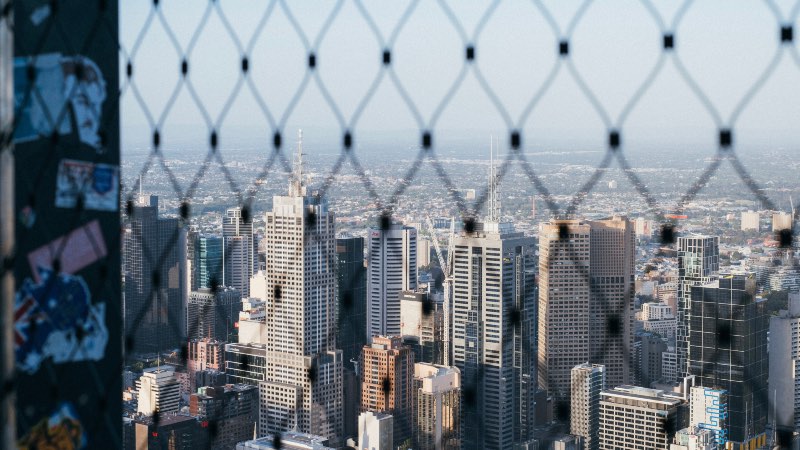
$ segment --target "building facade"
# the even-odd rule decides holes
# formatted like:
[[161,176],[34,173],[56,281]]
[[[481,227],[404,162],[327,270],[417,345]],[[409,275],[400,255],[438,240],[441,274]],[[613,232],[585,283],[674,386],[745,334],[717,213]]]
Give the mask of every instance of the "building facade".
[[223,255],[224,267],[222,284],[237,289],[242,297],[246,298],[250,295],[249,284],[250,278],[258,268],[257,259],[257,250],[253,230],[252,218],[242,215],[243,211],[241,207],[227,208],[223,221]]
[[570,398],[570,380],[572,367],[587,362],[605,365],[607,386],[612,387],[630,382],[633,369],[631,359],[633,344],[633,314],[635,235],[632,224],[626,217],[614,217],[597,221],[569,220],[555,220],[539,225],[539,297],[538,336],[539,384],[555,398],[557,408],[566,408]]
[[124,306],[125,337],[131,342],[128,350],[130,355],[155,352],[181,347],[186,330],[185,315],[185,298],[182,288],[187,276],[186,257],[186,234],[177,218],[159,218],[158,196],[140,196],[133,208],[124,233],[123,266],[125,279]]
[[175,373],[173,368],[169,366],[161,366],[154,369],[145,371],[142,375],[136,382],[138,402],[137,412],[149,416],[157,412],[161,414],[179,410],[180,384],[175,377]]
[[393,416],[395,446],[411,442],[413,419],[413,390],[414,362],[413,353],[410,347],[403,345],[402,340],[399,336],[388,337],[376,336],[372,338],[372,343],[363,348],[359,365],[361,388],[361,411],[384,412]]
[[456,368],[426,363],[415,363],[414,368],[414,398],[413,448],[423,450],[459,450],[461,446],[460,435],[461,394],[460,374]]
[[[262,406],[258,434],[263,435],[293,430],[326,437],[334,447],[342,444],[342,352],[336,348],[336,248],[333,212],[329,211],[327,200],[316,193],[308,193],[303,179],[302,134],[287,196],[273,196],[273,209],[265,214],[265,243],[266,269],[264,273],[265,316],[264,357],[265,370],[259,382]],[[249,356],[258,358],[258,345],[248,349],[239,345],[230,348],[255,353]],[[238,364],[234,369],[243,371],[242,375],[247,376],[250,368]]]
[[666,449],[672,443],[677,430],[683,428],[679,423],[679,409],[683,404],[683,400],[678,396],[659,390],[630,386],[621,386],[601,392],[600,409],[599,449],[604,450]]
[[791,293],[789,296],[788,309],[780,311],[778,315],[770,317],[769,334],[769,386],[768,393],[775,398],[780,398],[782,402],[775,402],[769,410],[770,423],[774,420],[778,429],[786,431],[793,431],[800,428],[800,293]]
[[368,253],[367,282],[367,305],[366,328],[367,338],[374,336],[396,336],[400,334],[400,307],[399,292],[406,290],[414,290],[417,286],[417,229],[393,222],[386,231],[379,228],[371,228],[368,232],[367,249]]
[[195,290],[206,288],[210,288],[214,285],[218,286],[223,284],[223,238],[218,236],[202,235],[196,235],[193,240],[193,271],[198,279],[192,289]]
[[535,240],[514,230],[510,223],[499,221],[499,212],[493,212],[485,222],[476,224],[475,232],[464,231],[456,237],[454,245],[452,306],[448,308],[452,313],[452,346],[453,364],[461,372],[462,398],[472,406],[462,408],[462,446],[466,449],[480,448],[501,449],[511,448],[514,443],[530,440],[534,417],[533,408],[536,389],[535,331],[536,323]]
[[443,305],[432,300],[427,292],[419,289],[415,291],[404,291],[400,292],[401,316],[401,330],[400,334],[405,344],[411,347],[414,352],[416,362],[424,362],[434,364],[444,364],[444,318]]
[[600,394],[605,388],[605,366],[585,363],[573,368],[571,372],[571,395],[570,434],[580,437],[583,444],[582,450],[595,450],[599,449],[600,403]]
[[691,292],[691,324],[689,330],[689,374],[695,376],[696,385],[726,391],[728,400],[728,440],[737,443],[743,443],[763,434],[766,428],[769,402],[767,391],[768,362],[767,345],[768,319],[766,302],[753,297],[755,285],[754,279],[748,287],[748,278],[741,275],[728,275],[706,285],[693,287]]
[[679,237],[677,241],[678,261],[677,322],[676,345],[678,376],[677,381],[688,375],[689,330],[691,325],[691,290],[693,286],[706,284],[712,281],[719,270],[719,237],[713,236],[691,235]]
[[236,340],[236,324],[239,318],[239,314],[242,310],[242,301],[240,292],[236,289],[222,286],[213,290],[209,288],[202,288],[189,294],[189,300],[187,306],[187,334],[189,339],[196,339],[209,338],[215,340],[229,342]]
[[234,448],[237,443],[252,438],[258,422],[259,394],[257,386],[242,384],[230,385],[202,387],[189,397],[189,412],[201,422],[201,426],[213,423],[215,432],[210,436],[209,449],[227,450]]

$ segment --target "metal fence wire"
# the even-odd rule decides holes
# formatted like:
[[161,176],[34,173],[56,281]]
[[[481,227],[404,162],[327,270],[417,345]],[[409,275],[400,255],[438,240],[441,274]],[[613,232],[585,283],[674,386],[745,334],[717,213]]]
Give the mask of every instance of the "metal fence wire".
[[[358,0],[327,2],[321,8],[327,11],[316,33],[309,31],[295,1],[271,0],[245,6],[256,24],[248,34],[229,14],[230,0],[197,1],[178,5],[152,0],[140,22],[126,24],[125,7],[119,5],[121,27],[126,29],[119,41],[119,106],[109,114],[89,111],[89,120],[98,120],[97,149],[111,148],[102,131],[120,121],[123,137],[146,143],[147,159],[136,174],[125,174],[120,194],[123,240],[108,240],[125,252],[124,283],[106,281],[117,274],[106,273],[98,290],[109,289],[108,298],[130,301],[134,282],[143,302],[133,306],[109,300],[106,313],[124,317],[123,355],[164,351],[179,346],[172,362],[186,365],[189,341],[209,315],[229,316],[221,303],[203,307],[194,322],[187,323],[185,312],[171,308],[177,291],[169,271],[186,255],[186,230],[195,214],[198,192],[213,169],[219,169],[245,223],[251,226],[264,185],[281,185],[293,172],[293,131],[288,126],[307,92],[315,91],[339,131],[335,142],[326,143],[338,153],[315,188],[320,198],[332,193],[348,169],[354,173],[365,200],[376,207],[372,217],[378,228],[389,229],[404,197],[423,171],[430,170],[457,210],[460,232],[474,232],[491,194],[487,187],[468,200],[446,169],[439,142],[441,121],[467,82],[492,105],[481,111],[477,123],[501,122],[506,148],[497,170],[498,184],[513,170],[519,170],[531,191],[542,200],[550,218],[580,217],[586,197],[596,189],[603,175],[616,165],[646,206],[644,214],[659,223],[659,238],[665,247],[673,246],[682,229],[676,220],[726,163],[749,193],[768,210],[777,210],[775,202],[751,175],[737,150],[737,134],[743,114],[784,63],[800,71],[800,56],[793,31],[800,15],[800,1],[788,5],[775,1],[752,2],[749,7],[774,18],[772,53],[754,81],[741,92],[729,92],[733,106],[727,114],[711,98],[682,58],[682,24],[697,6],[692,0],[677,2],[669,18],[657,2],[643,0],[614,4],[624,16],[632,7],[645,11],[651,32],[647,44],[656,55],[642,80],[631,80],[630,98],[615,99],[617,114],[592,88],[593,72],[579,69],[580,48],[574,42],[575,33],[590,21],[589,12],[604,2],[580,1],[566,20],[553,13],[551,1],[486,2],[477,16],[467,19],[453,0],[407,1],[388,27],[374,17],[383,4]],[[669,69],[678,75],[713,126],[705,130],[716,142],[696,180],[680,181],[682,196],[666,199],[651,191],[626,153],[626,131],[630,118],[642,111],[642,99],[655,89],[656,80]],[[526,130],[556,82],[570,80],[576,95],[588,104],[605,132],[595,138],[605,150],[601,159],[565,202],[552,195],[530,155],[538,136]],[[487,30],[503,8],[514,8],[516,14],[544,26],[548,34],[553,56],[543,78],[515,95],[522,108],[509,108],[484,64]],[[357,144],[364,119],[381,122],[380,104],[374,105],[381,87],[393,89],[415,127],[413,157],[396,184],[385,194],[375,184],[381,174],[370,170]],[[404,29],[416,16],[433,10],[442,15],[432,39],[448,34],[459,42],[455,76],[441,89],[411,85],[403,79],[402,65],[418,70],[415,59],[397,57],[396,47],[409,36]],[[347,98],[347,108],[341,105],[341,86],[326,82],[326,70],[341,70],[349,63],[326,58],[325,48],[345,49],[354,45],[329,32],[343,14],[353,14],[379,51],[372,55],[375,74],[359,98]],[[69,33],[59,15],[66,1],[40,2],[49,9],[41,24],[46,30],[38,42],[19,42],[34,54],[50,39],[62,40],[72,55],[80,55],[100,40],[116,39],[117,29],[108,14],[111,2],[103,0],[84,3],[89,31],[78,37]],[[43,115],[52,133],[49,157],[16,195],[17,205],[12,215],[32,214],[45,207],[40,188],[66,150],[56,131],[70,118],[69,106],[75,98],[95,95],[76,83],[59,110],[45,110]],[[258,177],[243,183],[228,161],[235,160],[237,147],[224,144],[238,133],[234,111],[245,98],[264,124],[258,131]],[[172,190],[169,201],[179,206],[156,228],[147,228],[149,210],[136,203],[144,180],[156,173],[167,178]],[[200,167],[185,184],[170,158],[170,133],[191,109],[190,128],[205,142],[189,149]],[[83,418],[90,447],[121,446],[120,426],[101,415]],[[292,91],[284,105],[269,101],[264,88],[276,89],[269,77],[253,74],[257,62],[301,74],[294,86],[277,86],[277,90]],[[623,331],[632,318],[633,304],[625,304],[621,311],[604,319],[632,373],[640,370],[630,359],[633,350]],[[85,389],[103,393],[99,412],[119,396],[119,373],[102,373],[88,366]],[[195,69],[195,61],[204,58],[217,61],[214,70],[230,72],[233,84],[223,101],[207,101],[204,90],[222,91],[203,80],[213,74]],[[295,60],[303,67],[284,67],[285,61],[263,61],[263,45],[297,40]],[[32,57],[24,74],[30,82],[13,115],[32,104],[46,103],[37,83],[37,57]],[[338,299],[339,305],[328,305],[329,350],[337,347],[336,321],[345,321],[354,313],[351,299]],[[462,404],[466,413],[479,412],[480,376],[463,379]],[[29,19],[14,14],[33,9],[4,0],[0,30]],[[155,37],[157,45],[175,57],[159,60],[157,69],[138,62],[149,57],[142,48]],[[4,155],[13,152],[12,139],[21,121],[7,123],[4,116],[0,143]],[[312,243],[325,228],[312,212],[306,216],[304,240]],[[213,27],[216,38],[229,40],[235,54],[221,54],[202,37]],[[791,249],[799,220],[795,211],[791,229],[779,231],[775,237],[782,249]],[[61,396],[56,364],[44,361],[52,386],[42,387],[52,398]],[[17,408],[17,430],[30,430],[39,411]],[[296,288],[277,284],[271,290],[267,311],[279,310],[283,294]],[[16,253],[4,234],[3,277],[11,276]],[[513,42],[505,49],[513,63],[534,58]],[[517,309],[507,311],[510,335],[523,324],[523,316]],[[126,127],[128,110],[144,118],[146,131]],[[290,25],[279,36],[267,35],[278,14]],[[75,202],[74,228],[83,223],[84,201]],[[569,422],[569,404],[556,404],[556,418]],[[14,402],[14,383],[8,380],[3,390],[4,402]],[[233,252],[227,248],[214,273],[221,275]],[[223,281],[215,274],[209,281],[211,293],[219,294]],[[576,254],[575,265],[593,287],[587,267]],[[115,442],[101,444],[90,437],[101,431]],[[100,255],[107,244],[96,242],[87,231],[88,241]],[[219,426],[210,424],[208,445],[213,447]],[[9,94],[9,80],[3,72],[0,82],[4,98]],[[53,269],[57,271],[65,240],[53,257]],[[590,357],[600,363],[609,349],[604,347]],[[477,428],[460,432],[483,435],[482,421],[476,421]],[[319,375],[313,365],[307,374],[312,385]],[[153,87],[167,96],[150,102]],[[151,81],[165,73],[175,84]],[[326,252],[329,267],[335,267],[335,251]],[[604,292],[592,293],[593,301],[606,302]],[[188,25],[183,10],[200,19]],[[94,163],[104,163],[104,152],[98,150]],[[514,346],[510,336],[503,336],[503,347]],[[564,225],[560,237],[569,240],[570,229]],[[771,397],[759,400],[773,408]],[[122,163],[128,150],[123,138]],[[172,108],[181,100],[183,111]]]

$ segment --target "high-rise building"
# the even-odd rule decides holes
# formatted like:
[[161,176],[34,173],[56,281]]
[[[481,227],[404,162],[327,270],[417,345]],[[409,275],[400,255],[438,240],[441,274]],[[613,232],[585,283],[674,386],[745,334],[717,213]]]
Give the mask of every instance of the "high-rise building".
[[432,300],[427,292],[419,289],[415,291],[404,291],[400,292],[401,314],[401,335],[405,344],[411,347],[415,355],[415,361],[436,364],[444,364],[444,322],[443,305]]
[[371,228],[368,233],[367,302],[367,339],[377,335],[388,336],[400,335],[400,307],[399,292],[406,290],[414,290],[417,286],[417,229],[393,222],[386,230]]
[[600,394],[605,388],[605,369],[603,365],[584,363],[573,368],[571,372],[571,399],[570,422],[570,434],[580,437],[583,444],[582,450],[597,450],[599,446]]
[[394,416],[394,446],[396,447],[406,442],[410,443],[412,437],[414,360],[412,350],[407,346],[403,345],[400,336],[387,337],[374,336],[370,345],[364,346],[359,364],[361,388],[361,411],[385,412]]
[[452,312],[452,346],[453,364],[461,372],[462,394],[465,406],[462,410],[462,448],[509,449],[515,443],[530,441],[534,419],[534,397],[536,390],[535,332],[536,318],[535,240],[514,229],[512,223],[501,221],[495,169],[492,161],[489,180],[489,213],[484,222],[475,222],[473,230],[464,230],[454,239],[453,276],[452,306],[444,309]]
[[124,314],[125,334],[130,345],[128,349],[130,355],[145,353],[153,353],[169,349],[179,348],[184,342],[186,330],[184,297],[181,288],[187,276],[185,245],[186,233],[177,218],[159,218],[158,196],[141,196],[134,206],[124,233],[123,266],[125,277]]
[[241,295],[237,289],[226,287],[219,287],[214,290],[205,287],[190,293],[187,308],[187,317],[188,339],[210,338],[216,340],[228,342],[235,341],[236,331],[236,326],[242,306]]
[[195,392],[198,386],[204,386],[203,381],[208,377],[200,376],[200,384],[198,384],[198,373],[209,371],[219,372],[224,374],[225,366],[225,342],[213,340],[212,338],[192,339],[188,343],[187,371],[190,385],[189,392]]
[[778,429],[785,431],[793,431],[800,428],[800,293],[789,293],[788,310],[781,310],[778,315],[770,317],[769,334],[769,383],[768,394],[771,399],[781,399],[780,403],[774,401],[769,410],[770,422],[774,420]]
[[156,368],[145,370],[142,376],[136,381],[138,402],[137,411],[145,415],[153,415],[157,410],[159,414],[175,411],[179,410],[180,391],[180,387],[179,383],[176,379],[174,369],[170,366],[160,366]]
[[345,437],[357,437],[358,429],[358,417],[360,410],[360,390],[359,375],[355,366],[360,356],[361,349],[367,344],[366,327],[366,272],[364,256],[364,237],[338,236],[336,242],[338,307],[337,312],[337,346],[342,349],[343,359],[343,431]]
[[[266,328],[263,354],[265,366],[261,386],[262,405],[259,435],[271,434],[291,430],[327,437],[334,446],[342,445],[342,352],[336,348],[335,334],[336,326],[336,247],[333,212],[329,211],[327,200],[316,192],[308,193],[303,179],[302,138],[301,134],[288,196],[273,196],[273,209],[265,214],[265,237],[266,269],[264,273],[265,317]],[[245,373],[250,370],[239,365]],[[235,349],[245,350],[240,344]]]
[[638,351],[638,366],[635,374],[638,385],[648,387],[654,382],[658,382],[663,380],[663,354],[668,348],[668,342],[660,335],[645,331],[637,333],[636,338],[639,342]]
[[672,441],[677,430],[683,428],[679,422],[680,413],[679,409],[684,403],[680,395],[652,389],[630,386],[620,386],[600,393],[600,416],[599,449],[607,450],[666,449]]
[[792,229],[792,221],[793,217],[792,214],[783,212],[777,212],[772,214],[772,231],[775,232],[786,229]]
[[539,225],[539,287],[538,310],[538,368],[539,386],[545,389],[556,401],[558,407],[570,401],[570,381],[572,368],[590,360],[589,342],[590,338],[589,316],[590,312],[590,223],[578,220],[554,220]]
[[633,311],[635,238],[632,224],[626,217],[614,217],[598,221],[568,220],[554,220],[540,225],[539,240],[539,382],[555,399],[557,408],[565,408],[570,398],[570,374],[572,367],[587,362],[605,365],[607,387],[612,387],[630,382],[632,368],[631,353],[633,346]]
[[414,368],[414,412],[413,435],[413,448],[423,450],[460,450],[460,374],[456,368],[425,363],[415,363]]
[[352,368],[351,360],[358,360],[362,347],[367,344],[366,327],[366,272],[364,256],[364,237],[341,236],[336,239],[337,275],[338,309],[337,332],[337,345],[342,351],[346,368]]
[[728,440],[737,443],[744,443],[763,434],[765,430],[768,411],[767,379],[768,371],[767,339],[768,321],[766,302],[752,296],[756,282],[742,275],[728,275],[706,285],[693,287],[691,291],[691,324],[689,330],[689,374],[695,376],[696,385],[727,391],[728,397]]
[[714,434],[714,439],[719,446],[725,445],[727,441],[728,401],[726,391],[722,390],[713,389],[701,386],[693,386],[690,390],[690,427],[696,427],[711,430]]
[[250,278],[258,268],[257,259],[257,249],[253,232],[253,225],[251,217],[243,216],[243,211],[241,207],[228,208],[223,219],[223,253],[224,267],[222,284],[238,289],[242,297],[246,298],[250,296],[249,284]]
[[211,437],[209,449],[227,450],[235,447],[237,443],[252,438],[258,422],[259,392],[257,387],[244,384],[230,384],[225,386],[203,387],[199,388],[198,392],[191,394],[189,401],[189,413],[203,423],[215,423],[215,430]]
[[392,415],[387,413],[368,411],[360,413],[358,420],[358,450],[394,450],[394,419]]
[[193,256],[194,260],[193,269],[197,277],[197,282],[193,289],[212,288],[212,285],[220,286],[223,282],[223,239],[218,236],[197,235],[194,239],[193,247],[194,251]]
[[688,375],[688,356],[689,346],[688,341],[689,329],[691,325],[691,290],[693,286],[706,284],[712,281],[719,270],[719,237],[713,236],[692,235],[679,237],[677,241],[678,263],[677,316],[676,354],[677,352],[678,381]]
[[677,369],[677,353],[675,345],[668,344],[666,350],[662,352],[662,367],[661,369],[662,379],[666,381],[672,381],[677,379],[678,370]]
[[753,211],[743,211],[741,214],[741,231],[759,231],[760,219],[760,213]]

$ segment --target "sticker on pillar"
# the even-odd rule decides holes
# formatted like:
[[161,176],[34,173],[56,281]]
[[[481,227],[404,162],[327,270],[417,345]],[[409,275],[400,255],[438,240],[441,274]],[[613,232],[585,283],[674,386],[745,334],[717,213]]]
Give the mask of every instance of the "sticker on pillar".
[[14,132],[14,140],[18,143],[32,141],[48,137],[54,134],[65,135],[77,132],[79,141],[100,150],[103,144],[99,131],[101,122],[102,105],[106,98],[106,83],[102,73],[95,62],[83,56],[64,56],[59,53],[49,53],[30,57],[19,57],[14,59],[14,93],[15,111],[19,112]]
[[52,269],[56,259],[62,273],[73,274],[107,255],[107,250],[98,219],[76,229],[34,250],[26,256],[35,281],[40,282],[40,269]]
[[109,211],[117,211],[119,203],[118,197],[119,185],[119,168],[113,165],[103,164],[68,159],[64,159],[59,162],[56,184],[55,206],[61,208],[76,208],[79,198],[83,198],[83,208],[90,210]]
[[65,402],[61,404],[57,410],[49,416],[41,420],[30,429],[17,443],[18,449],[43,449],[47,448],[60,449],[79,449],[87,447],[87,438],[84,427],[81,422],[72,403]]
[[27,373],[35,373],[46,359],[51,358],[54,364],[92,360],[96,361],[103,358],[108,340],[108,332],[105,322],[105,303],[92,304],[90,292],[83,278],[75,275],[57,274],[49,269],[40,269],[40,281],[36,282],[30,278],[26,278],[16,295],[14,309],[14,344],[17,369]]

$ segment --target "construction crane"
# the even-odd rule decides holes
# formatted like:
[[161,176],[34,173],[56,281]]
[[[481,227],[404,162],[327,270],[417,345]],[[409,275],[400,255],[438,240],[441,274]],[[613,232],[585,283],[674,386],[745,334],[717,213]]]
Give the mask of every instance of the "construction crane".
[[455,235],[455,220],[451,217],[450,229],[448,243],[446,261],[443,255],[439,241],[434,230],[435,230],[433,223],[430,217],[426,217],[426,224],[435,248],[436,255],[441,269],[445,278],[446,279],[451,276],[451,267],[453,259],[453,253],[455,241],[454,237]]

